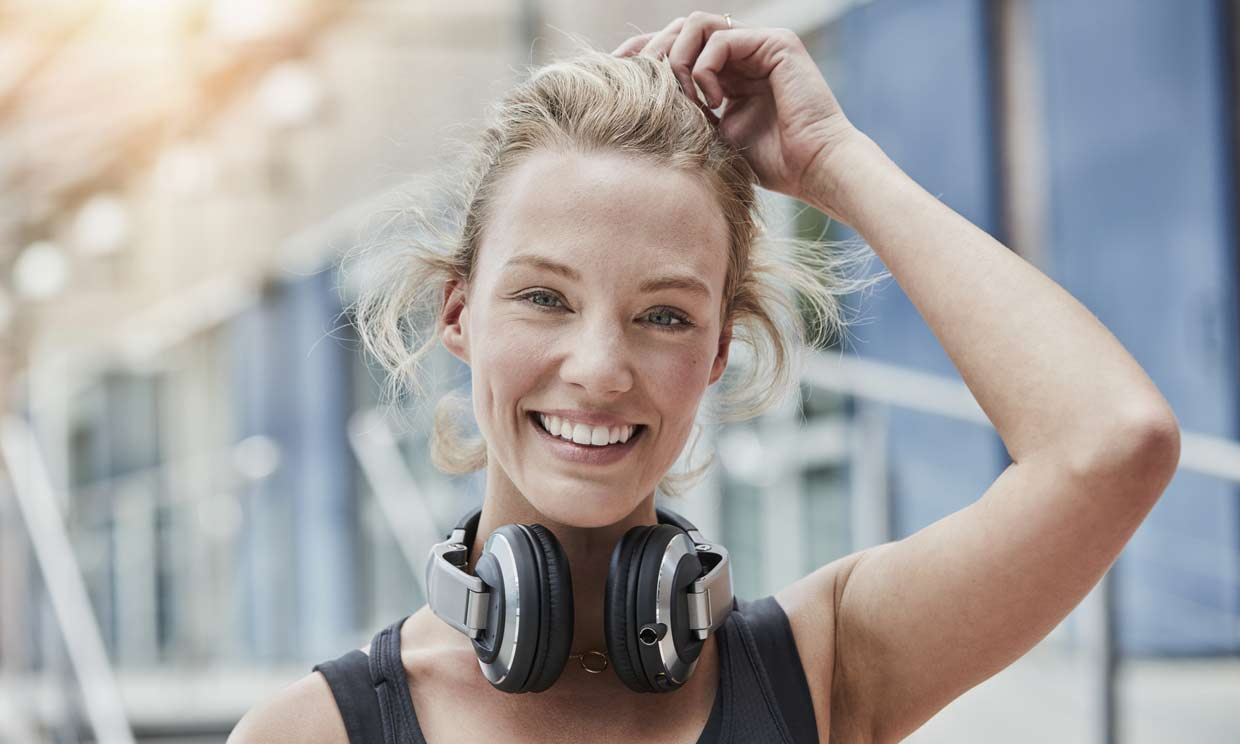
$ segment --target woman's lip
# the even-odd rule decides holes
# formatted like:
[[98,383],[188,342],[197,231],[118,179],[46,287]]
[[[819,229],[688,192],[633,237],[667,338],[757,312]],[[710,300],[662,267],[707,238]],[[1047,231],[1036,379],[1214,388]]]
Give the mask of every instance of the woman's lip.
[[526,417],[538,433],[558,455],[565,459],[576,462],[602,465],[617,462],[631,451],[646,429],[646,425],[636,425],[633,435],[625,442],[602,446],[581,445],[551,434],[541,425],[536,412],[532,412]]
[[[551,435],[542,424],[539,418],[542,415],[546,415],[541,412],[535,411],[531,411],[528,416],[537,427],[549,436],[560,439],[568,443],[571,440],[565,440],[561,437],[555,437],[555,435]],[[646,427],[642,424],[630,424],[625,426],[633,426],[633,431],[628,441],[631,441],[639,435]],[[582,447],[586,445],[578,445]]]

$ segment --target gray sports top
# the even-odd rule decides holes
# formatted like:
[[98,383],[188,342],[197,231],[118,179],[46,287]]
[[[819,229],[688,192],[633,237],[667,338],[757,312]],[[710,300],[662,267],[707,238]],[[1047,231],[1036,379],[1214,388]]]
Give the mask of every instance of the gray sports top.
[[[697,744],[746,744],[753,743],[814,744],[818,742],[816,721],[805,675],[786,614],[771,595],[754,601],[734,600],[732,612],[718,632],[719,684],[710,716]],[[400,653],[400,629],[403,619],[382,630],[373,639],[369,656],[358,649],[313,668],[325,675],[348,731],[349,744],[426,744],[415,713]]]

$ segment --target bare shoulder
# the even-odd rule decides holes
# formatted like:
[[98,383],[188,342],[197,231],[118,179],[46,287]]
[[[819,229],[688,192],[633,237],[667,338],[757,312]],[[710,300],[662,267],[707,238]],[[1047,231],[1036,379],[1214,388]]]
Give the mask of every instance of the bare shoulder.
[[836,647],[838,611],[845,586],[851,573],[868,551],[863,550],[838,559],[803,577],[775,594],[775,598],[788,617],[796,645],[809,686],[821,742],[865,742],[870,738],[861,722],[867,720],[861,701],[850,699],[846,671],[839,668],[840,658]]
[[340,713],[325,677],[320,672],[313,672],[290,685],[269,699],[260,703],[246,713],[228,738],[227,744],[273,744],[279,742],[302,742],[308,744],[348,744],[348,736]]

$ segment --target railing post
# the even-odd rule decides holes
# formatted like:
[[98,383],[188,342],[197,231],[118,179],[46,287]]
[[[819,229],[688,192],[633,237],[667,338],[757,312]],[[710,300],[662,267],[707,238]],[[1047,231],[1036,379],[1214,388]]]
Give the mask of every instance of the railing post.
[[54,489],[32,431],[24,421],[9,414],[0,423],[0,449],[18,506],[40,566],[63,641],[82,692],[87,714],[98,741],[108,744],[133,744],[134,739],[85,584],[54,496]]

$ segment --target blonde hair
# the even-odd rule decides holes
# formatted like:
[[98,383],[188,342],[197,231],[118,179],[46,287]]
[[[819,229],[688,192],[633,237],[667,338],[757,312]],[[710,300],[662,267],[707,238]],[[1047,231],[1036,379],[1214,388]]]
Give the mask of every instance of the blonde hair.
[[[840,296],[865,288],[888,275],[849,279],[847,269],[868,264],[872,254],[864,244],[771,237],[761,224],[754,173],[740,152],[724,140],[702,110],[685,96],[667,61],[641,56],[622,58],[587,49],[576,56],[540,67],[494,106],[471,169],[455,194],[458,206],[436,217],[416,210],[416,235],[401,237],[348,308],[364,346],[388,372],[387,395],[395,400],[407,389],[420,398],[425,392],[421,361],[435,345],[441,329],[445,282],[454,278],[468,283],[475,271],[481,236],[504,178],[534,151],[619,152],[701,176],[716,197],[729,227],[728,264],[721,315],[724,329],[733,324],[733,350],[738,343],[750,348],[752,364],[737,381],[733,363],[718,384],[725,392],[704,396],[705,417],[713,423],[740,421],[759,415],[797,388],[806,344],[819,348],[847,329]],[[468,397],[450,393],[437,402],[430,439],[431,461],[438,470],[455,476],[470,473],[487,465],[486,442],[465,436],[460,414],[469,407]],[[683,473],[666,473],[657,490],[674,498],[698,480],[715,461],[713,452],[703,465]],[[700,424],[689,453],[690,462],[701,435]]]

